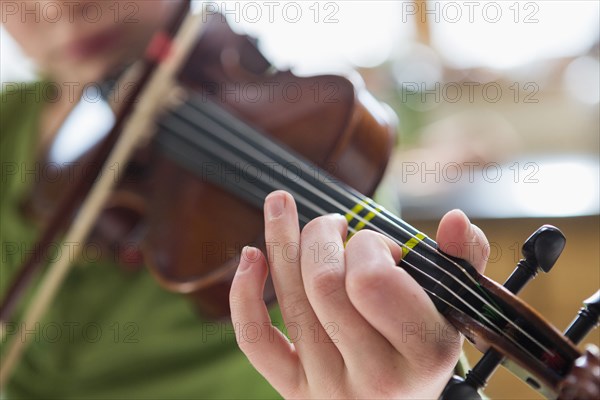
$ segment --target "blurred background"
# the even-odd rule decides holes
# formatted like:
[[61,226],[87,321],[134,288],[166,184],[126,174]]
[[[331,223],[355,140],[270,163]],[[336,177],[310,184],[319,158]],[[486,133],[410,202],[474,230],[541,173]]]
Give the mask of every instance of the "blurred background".
[[[537,278],[521,295],[561,330],[569,324],[583,301],[600,287],[600,218],[599,181],[600,125],[599,3],[595,1],[337,1],[281,2],[219,2],[195,2],[196,8],[204,4],[224,13],[236,30],[259,38],[261,50],[280,68],[291,68],[298,73],[359,71],[370,91],[380,100],[389,104],[399,117],[398,141],[388,171],[377,197],[385,205],[402,213],[403,218],[433,237],[440,217],[451,208],[462,208],[487,234],[493,248],[486,273],[493,279],[503,283],[518,262],[522,242],[541,224],[557,225],[567,235],[567,247],[551,274]],[[23,57],[9,35],[2,31],[1,82],[35,78],[35,67]],[[491,398],[522,399],[540,397],[505,371],[498,371],[486,391]],[[473,364],[480,355],[467,345],[468,356]],[[588,342],[599,342],[598,331],[588,337]]]

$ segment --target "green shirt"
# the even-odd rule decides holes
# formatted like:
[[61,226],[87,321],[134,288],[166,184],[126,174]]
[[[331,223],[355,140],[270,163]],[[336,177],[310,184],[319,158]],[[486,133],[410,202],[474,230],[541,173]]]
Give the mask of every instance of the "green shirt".
[[[160,287],[146,270],[132,272],[107,262],[76,262],[46,315],[37,327],[24,327],[17,323],[9,324],[6,343],[2,343],[2,356],[9,341],[26,336],[30,343],[3,394],[8,398],[94,398],[111,399],[244,398],[280,398],[275,390],[257,373],[237,346],[231,323],[201,320],[184,296],[168,292]],[[18,212],[19,204],[36,178],[34,154],[38,121],[43,102],[34,95],[22,97],[19,93],[4,93],[0,102],[0,163],[2,167],[0,197],[0,228],[2,251],[0,274],[0,294],[4,295],[12,277],[32,247],[39,231]],[[15,333],[17,327],[22,329],[20,334]]]

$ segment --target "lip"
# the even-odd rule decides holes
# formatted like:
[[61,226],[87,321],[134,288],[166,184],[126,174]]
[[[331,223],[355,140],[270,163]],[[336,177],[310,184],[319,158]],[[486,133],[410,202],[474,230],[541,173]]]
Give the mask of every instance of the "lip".
[[96,33],[95,33],[84,38],[78,39],[67,46],[67,53],[70,58],[78,60],[95,56],[102,54],[119,42],[121,35],[121,29],[118,27],[112,27]]

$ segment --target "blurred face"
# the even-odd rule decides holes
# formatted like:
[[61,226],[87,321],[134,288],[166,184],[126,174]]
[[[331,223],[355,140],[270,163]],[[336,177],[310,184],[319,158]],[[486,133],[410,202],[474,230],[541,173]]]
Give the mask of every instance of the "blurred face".
[[0,0],[2,24],[21,46],[25,53],[34,60],[42,71],[52,79],[87,82],[99,80],[121,65],[134,60],[141,55],[153,32],[166,23],[184,0],[52,0],[15,1]]

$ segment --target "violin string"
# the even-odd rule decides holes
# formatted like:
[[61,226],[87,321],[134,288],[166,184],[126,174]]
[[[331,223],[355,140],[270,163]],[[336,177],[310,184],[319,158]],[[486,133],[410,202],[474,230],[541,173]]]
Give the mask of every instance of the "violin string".
[[[254,143],[247,142],[252,136],[239,132],[244,130],[248,132],[252,131],[255,132],[253,128],[249,127],[239,120],[234,118],[230,115],[225,114],[223,110],[203,100],[199,107],[194,107],[196,111],[200,111],[207,117],[220,126],[224,131],[223,133],[232,135],[244,143],[238,144],[236,148],[241,150],[247,156],[251,157],[250,153],[246,150],[248,146],[243,145],[250,145],[250,149],[263,149],[264,146],[259,147]],[[416,254],[427,262],[433,265],[447,275],[464,287],[492,310],[496,309],[498,313],[508,324],[513,326],[520,331],[533,342],[537,342],[533,337],[514,323],[510,318],[506,317],[502,311],[492,305],[486,300],[447,271],[417,252]],[[457,263],[445,257],[443,257],[454,265],[459,267],[463,273],[467,275],[475,285],[479,284]],[[370,224],[357,214],[354,215],[364,223],[373,227],[378,231],[388,236],[387,232],[382,231],[378,226]],[[318,197],[320,199],[328,198],[330,202],[334,202],[329,196],[321,191]],[[259,136],[267,145],[276,146],[271,140],[264,140],[264,136]],[[228,129],[225,120],[232,125],[238,125],[237,129]],[[407,247],[404,243],[397,241],[395,237],[391,236],[392,239],[402,247]],[[209,109],[209,113],[201,108],[204,106],[208,106],[216,109],[215,110]],[[306,165],[303,160],[297,158],[295,161],[300,165]],[[340,204],[336,204],[337,209],[345,209]],[[263,151],[260,155],[265,156],[270,156]],[[293,154],[286,152],[284,154],[291,156],[292,160]],[[255,157],[253,161],[260,162],[259,158]],[[273,155],[271,155],[269,162],[273,162]],[[311,184],[307,182],[306,187],[311,188]],[[431,249],[434,249],[425,242],[423,243]],[[219,119],[215,118],[219,115],[225,115]],[[538,342],[539,347],[546,348]],[[275,150],[283,151],[284,149],[279,148]],[[225,145],[230,144],[224,140]],[[410,236],[414,238],[413,234],[409,233]],[[312,188],[319,190],[316,186]],[[440,254],[436,249],[435,253]],[[232,142],[231,147],[235,147]],[[206,132],[212,135],[212,132]],[[397,226],[396,228],[404,229]],[[195,121],[189,121],[193,123]]]
[[[247,150],[248,148],[258,150],[258,148],[255,143],[250,143],[245,139],[249,139],[249,135],[246,135],[238,133],[236,134],[235,130],[225,125],[225,118],[221,118],[221,120],[216,120],[215,116],[220,114],[227,118],[228,122],[232,125],[239,124],[244,130],[251,131],[252,129],[230,115],[224,114],[223,110],[217,108],[208,113],[203,108],[194,107],[194,111],[200,112],[206,117],[218,124],[218,128],[220,128],[225,135],[234,135],[234,138],[242,141],[237,147],[223,138],[219,138],[216,133],[213,133],[211,129],[199,126],[197,120],[188,118],[180,113],[176,113],[179,117],[184,119],[193,125],[196,125],[196,129],[201,129],[209,135],[213,136],[216,140],[220,140],[226,145],[230,145],[231,149],[241,151],[246,156],[252,157]],[[491,304],[472,289],[459,280],[454,276],[441,267],[417,252],[414,253],[440,270],[445,274],[449,276],[470,292],[488,307],[493,310],[495,309],[500,317],[535,343],[546,351],[549,351],[529,334],[518,326],[512,320],[505,316],[503,312]],[[319,196],[320,200],[327,196],[331,202],[339,209],[346,210],[342,205],[336,202],[325,193],[321,192]],[[383,231],[376,226],[371,224],[358,215],[353,213],[357,218],[367,225],[374,227],[378,231],[387,236],[389,236],[388,232]],[[264,165],[264,160],[261,161],[258,157],[254,157],[253,161],[260,165]],[[390,238],[397,242],[401,247],[406,247],[405,244],[398,241],[392,236]],[[307,182],[306,188],[320,190],[315,187],[311,187],[310,183]],[[303,165],[304,161],[297,158],[298,165]],[[268,156],[263,152],[259,152],[259,156]],[[452,262],[452,264],[457,265],[455,262],[446,258],[446,260]],[[208,103],[203,102],[201,107],[208,105]],[[271,141],[265,141],[269,144],[274,145]],[[277,148],[278,151],[286,151],[280,148]],[[461,266],[462,273],[466,273],[466,272]],[[248,162],[248,160],[241,159],[243,161]],[[289,152],[288,155],[293,156]],[[224,161],[228,161],[226,157]],[[409,231],[408,235],[412,235]],[[479,285],[476,281],[475,285]],[[436,249],[435,252],[439,254]],[[269,160],[271,163],[273,160]]]
[[[524,353],[529,354],[532,358],[536,358],[529,351],[504,332],[484,315],[463,299],[458,296],[449,288],[443,283],[416,267],[405,259],[400,262],[407,265],[445,289],[449,293],[470,309],[476,315],[487,322],[490,327],[502,336],[504,336],[516,346],[520,348]],[[311,202],[291,188],[280,182],[280,184],[296,198],[299,203],[311,208],[318,213],[324,214],[325,210]],[[208,147],[206,142],[203,143],[203,148],[207,150],[211,154],[217,155],[221,153],[220,160],[224,162],[231,162],[231,156],[227,156],[221,155],[224,149],[217,143],[210,141],[218,147]],[[454,309],[459,312],[464,313],[461,309],[445,300],[436,294],[435,296]],[[267,190],[261,195],[255,195],[258,204],[261,205]],[[311,219],[303,215],[299,214],[299,218],[307,222]],[[180,127],[173,127],[169,129],[170,133],[174,134],[173,128],[181,132]],[[358,231],[354,228],[349,226],[349,230],[352,234]],[[232,188],[239,189],[239,184],[231,184]],[[434,292],[424,287],[427,292],[434,294]],[[185,157],[182,152],[178,152],[180,157]],[[176,147],[171,144],[170,147]]]
[[[515,325],[510,319],[508,319],[501,311],[497,313],[510,324],[514,326],[517,329],[521,331],[524,335],[529,337],[529,339],[535,343],[541,348],[542,348],[546,351],[548,351],[548,349],[547,349],[533,338],[526,332],[522,330],[519,326]],[[495,308],[478,294],[471,289],[471,288],[467,286],[461,281],[456,281],[458,282],[468,290],[481,301],[489,307],[493,309]],[[415,253],[422,258],[427,262],[428,262],[444,272],[445,273],[450,276],[455,280],[457,280],[457,279],[454,275],[450,274],[441,267],[425,257],[424,257],[417,252]],[[306,199],[298,193],[295,194],[300,198],[298,199],[300,203],[307,203],[307,199]],[[368,223],[370,222],[363,219],[358,215],[353,213],[356,217],[366,223],[370,226],[373,224]],[[401,246],[405,247],[405,244],[400,242],[394,238],[393,237],[389,237],[396,242]],[[375,225],[372,226],[374,227],[374,228],[387,236],[389,236],[386,232],[382,231]],[[189,122],[196,125],[196,121],[189,121],[189,119],[182,116],[178,113],[179,114],[176,114],[185,119]],[[227,133],[232,134],[231,129],[227,129],[227,127],[223,126],[220,127],[229,132]],[[337,204],[337,208],[340,209],[344,209],[343,205]],[[322,214],[326,211],[322,209],[319,209],[318,213]],[[237,149],[244,148],[245,150],[246,146],[238,146]],[[296,192],[290,188],[286,188],[291,192]],[[433,281],[438,281],[435,278],[428,276],[429,278],[435,280]],[[252,156],[247,152],[246,152],[246,156]],[[228,162],[227,161],[227,157],[224,157],[224,161]],[[255,158],[254,161],[256,161],[259,163],[261,162]],[[330,202],[335,202],[334,200],[330,198]],[[420,272],[423,272],[421,271],[413,266],[413,268],[414,268]],[[247,144],[253,145],[247,142],[243,144],[249,145]],[[227,143],[227,141],[223,139],[224,143]],[[245,160],[241,159],[246,162],[249,160]],[[470,277],[466,271],[463,272],[466,273]],[[198,125],[196,128],[200,128]],[[203,129],[201,130],[205,131],[207,130]],[[402,229],[404,228],[400,227],[398,228]],[[468,307],[469,305],[465,303]],[[234,147],[232,144],[232,148]],[[428,245],[426,242],[424,243]],[[461,301],[460,297],[458,297]],[[206,132],[209,133],[210,135],[210,132]],[[197,110],[200,111],[202,110]],[[214,121],[217,122],[219,121]],[[310,188],[310,183],[309,186]],[[323,194],[322,192],[321,195]]]
[[[175,145],[171,142],[162,143],[167,146],[167,150],[171,152],[181,160],[189,159],[183,151],[184,147]],[[218,147],[208,147],[204,142],[203,150],[207,150],[204,155],[212,155],[213,157],[222,153],[223,148],[213,141],[210,142]],[[453,294],[449,288],[439,281],[425,273],[404,259],[400,261],[444,287],[445,290]],[[487,321],[495,331],[501,335],[505,336],[501,329],[495,325],[470,305],[464,302],[461,298],[460,300],[473,310],[473,312],[481,318]],[[459,312],[465,312],[441,297],[433,291],[423,287],[427,292],[444,302],[448,306]],[[263,201],[266,191],[257,193],[254,189],[252,192],[255,204],[261,205]],[[313,203],[307,201],[304,205],[322,214],[326,211]],[[304,197],[287,186],[286,189],[300,202],[305,201]],[[307,223],[311,219],[299,211],[299,219]],[[242,189],[247,190],[251,188],[257,189],[255,185],[244,185]],[[518,343],[512,340],[515,345],[521,348],[525,353],[530,353]],[[221,161],[230,160],[232,158],[227,158],[222,155],[218,157]],[[358,232],[354,227],[349,226],[348,230],[352,233]],[[231,187],[238,189],[238,185],[234,185],[230,184]],[[170,133],[174,133],[173,128],[169,128]]]
[[[259,148],[263,150],[268,149],[270,157],[276,160],[283,149],[278,145],[260,135],[249,135],[241,132],[251,132],[255,130],[239,120],[233,117],[220,108],[206,101],[199,101],[192,99],[188,104],[207,118],[218,124],[222,124],[225,131],[234,135],[247,144],[255,148]],[[462,266],[428,243],[415,236],[418,231],[381,207],[381,211],[374,207],[366,201],[364,196],[353,189],[347,186],[343,188],[339,185],[333,185],[330,178],[322,181],[316,180],[331,189],[355,204],[360,203],[370,212],[374,212],[378,218],[382,219],[393,226],[397,229],[411,236],[412,239],[420,243],[459,269],[473,284],[478,285],[472,276]],[[282,160],[290,164],[295,164],[303,168],[304,175],[311,176],[310,169],[305,161],[289,152],[285,152],[289,160]],[[226,119],[231,128],[229,129],[223,124]],[[215,117],[220,115],[220,121]],[[408,228],[412,228],[413,232]]]
[[[236,134],[236,129],[228,129],[224,122],[226,117],[229,124],[233,126],[237,124],[237,131],[251,131],[251,128],[229,115],[225,114],[223,110],[205,101],[199,104],[194,103],[189,105],[194,107],[194,111],[202,113],[205,118],[209,118],[213,122],[219,124],[224,134],[229,134],[233,135],[244,143],[237,145],[238,152],[245,152],[247,156],[251,156],[244,145],[249,145],[251,149],[258,149],[257,143],[251,143],[246,139],[250,139],[250,135]],[[352,214],[360,221],[366,225],[373,228],[383,234],[389,236],[387,232],[383,231],[377,226],[365,220],[359,215],[346,208],[331,198],[328,194],[321,191],[317,198],[328,198],[331,204],[332,202],[338,210],[345,210]],[[487,302],[471,289],[456,277],[427,258],[423,257],[422,258],[439,269],[469,291],[483,302]],[[404,232],[410,236],[412,240],[416,239],[420,241],[415,235],[403,227],[396,224],[388,219],[388,222],[392,224],[395,228]],[[479,285],[459,264],[444,256],[445,260],[460,268],[461,272],[470,278],[475,285]],[[267,143],[259,143],[263,149],[265,145],[276,146],[269,140],[260,140]],[[444,255],[434,248],[426,243],[428,242],[422,242],[435,253],[439,255]],[[294,162],[301,166],[306,165],[303,160],[296,158]],[[180,116],[193,124],[197,124],[197,121],[192,120],[182,115]],[[393,238],[402,248],[408,248],[405,244]],[[269,154],[271,158],[268,162],[277,162],[273,154]],[[260,160],[259,157],[254,157],[254,161],[259,164],[265,160]],[[488,303],[487,306],[500,312],[502,311]],[[283,151],[281,148],[276,148],[274,153]],[[222,116],[219,121],[214,117],[220,114]],[[290,154],[286,152],[290,159],[294,158],[293,154]],[[358,199],[364,204],[366,204],[363,197]],[[209,113],[202,108],[212,108]],[[306,187],[310,189],[311,187],[310,183],[306,182]],[[507,322],[511,322],[508,318],[504,318]],[[264,151],[259,155],[266,155]],[[354,200],[351,200],[354,204],[358,203]],[[214,134],[210,132],[205,132],[210,135]],[[208,131],[208,129],[199,127],[200,128]],[[372,212],[377,210],[371,208]],[[216,140],[220,139],[215,135]],[[319,189],[313,186],[318,191]],[[228,141],[222,140],[226,143]],[[311,176],[309,173],[307,176]],[[262,135],[260,138],[263,139]],[[423,255],[416,253],[421,256]]]

